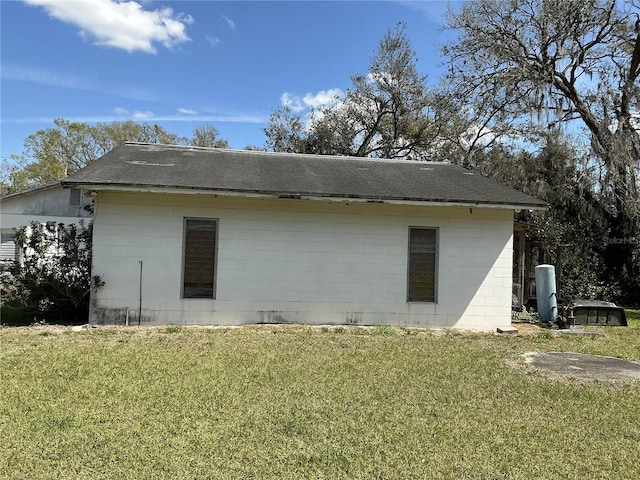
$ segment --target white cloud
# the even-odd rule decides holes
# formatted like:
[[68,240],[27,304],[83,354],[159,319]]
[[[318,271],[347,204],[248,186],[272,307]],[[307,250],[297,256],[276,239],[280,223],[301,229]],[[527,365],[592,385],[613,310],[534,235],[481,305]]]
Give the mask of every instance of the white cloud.
[[131,116],[134,120],[147,120],[151,119],[155,117],[154,113],[149,111],[134,111]]
[[205,35],[205,38],[211,47],[215,48],[219,46],[222,42],[221,41],[218,37],[212,37],[208,35]]
[[154,10],[144,10],[140,4],[134,1],[119,2],[112,0],[25,0],[26,3],[44,8],[50,16],[79,27],[81,36],[93,39],[95,44],[122,49],[128,52],[141,51],[148,53],[156,53],[155,42],[169,48],[191,40],[185,32],[185,26],[194,22],[190,15],[174,14],[172,9],[166,7]]
[[289,107],[294,112],[300,112],[308,108],[318,108],[330,105],[336,102],[339,98],[343,97],[344,93],[341,89],[334,88],[327,90],[323,90],[316,93],[308,93],[303,96],[292,94],[288,92],[283,93],[280,98],[282,105]]
[[341,90],[337,88],[333,88],[328,90],[320,91],[315,94],[307,93],[303,98],[304,103],[310,107],[315,108],[324,106],[329,105],[336,102],[337,99],[342,97],[344,94]]
[[228,17],[223,15],[222,17],[226,22],[228,26],[231,30],[235,30],[236,29],[236,25],[235,22]]
[[181,114],[189,115],[193,115],[197,114],[197,112],[191,109],[183,108],[177,108],[177,112]]
[[[131,111],[127,109],[121,107],[117,107],[113,109],[113,113],[119,117],[125,117],[137,121],[144,121],[155,120],[159,117],[150,111],[145,111],[137,110]],[[189,112],[195,112],[182,109],[178,109],[178,112],[183,113],[183,110]]]
[[281,104],[285,106],[290,108],[293,112],[299,112],[305,109],[303,102],[301,97],[285,92],[280,97]]

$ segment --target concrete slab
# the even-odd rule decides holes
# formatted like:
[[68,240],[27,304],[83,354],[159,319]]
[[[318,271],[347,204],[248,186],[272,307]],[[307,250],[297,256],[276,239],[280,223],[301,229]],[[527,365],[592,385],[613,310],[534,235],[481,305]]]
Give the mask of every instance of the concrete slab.
[[526,363],[536,368],[543,370],[574,377],[605,380],[628,380],[640,378],[640,363],[613,357],[593,355],[569,352],[547,352],[543,353],[529,352],[524,355]]
[[497,327],[497,333],[502,334],[516,334],[518,333],[518,329],[512,326],[506,326],[502,327]]

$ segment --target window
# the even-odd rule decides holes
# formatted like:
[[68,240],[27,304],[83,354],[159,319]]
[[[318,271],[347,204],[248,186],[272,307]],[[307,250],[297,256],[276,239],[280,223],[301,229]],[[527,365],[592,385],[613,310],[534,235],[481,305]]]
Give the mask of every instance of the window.
[[184,228],[183,286],[182,293],[182,298],[215,298],[215,277],[217,234],[217,219],[185,219]]
[[409,228],[409,235],[408,276],[408,291],[407,298],[409,302],[435,302],[436,297],[437,251],[437,230],[430,228]]
[[70,192],[70,206],[74,207],[78,207],[81,206],[81,196],[82,190],[78,189],[71,189]]
[[0,236],[0,264],[4,263],[8,263],[17,260],[19,256],[19,251],[18,247],[14,242],[14,233],[2,233]]

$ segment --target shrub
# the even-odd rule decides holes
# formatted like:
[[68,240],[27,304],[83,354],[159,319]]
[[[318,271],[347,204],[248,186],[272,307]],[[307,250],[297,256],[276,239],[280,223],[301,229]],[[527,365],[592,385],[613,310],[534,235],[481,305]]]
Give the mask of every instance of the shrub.
[[86,323],[88,317],[90,293],[92,289],[98,288],[104,284],[99,276],[91,276],[92,232],[92,223],[86,226],[81,220],[79,226],[49,223],[45,224],[35,222],[16,230],[15,243],[21,247],[22,255],[2,274],[3,324],[5,313],[15,322],[20,323],[27,318],[47,321],[49,323]]

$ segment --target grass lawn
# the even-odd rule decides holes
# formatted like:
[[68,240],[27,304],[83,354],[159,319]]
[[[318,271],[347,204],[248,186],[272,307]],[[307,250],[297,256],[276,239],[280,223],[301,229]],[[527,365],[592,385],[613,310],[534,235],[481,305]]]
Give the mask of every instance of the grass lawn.
[[81,478],[92,479],[301,479],[404,479],[408,478],[477,479],[640,479],[640,381],[625,383],[555,378],[526,367],[521,356],[528,351],[570,351],[608,355],[640,361],[640,311],[629,311],[631,327],[601,328],[607,337],[559,336],[531,325],[519,325],[522,334],[516,336],[379,328],[252,327],[224,329],[166,327],[154,328],[101,328],[82,332],[46,327],[0,329],[0,478],[19,479]]

